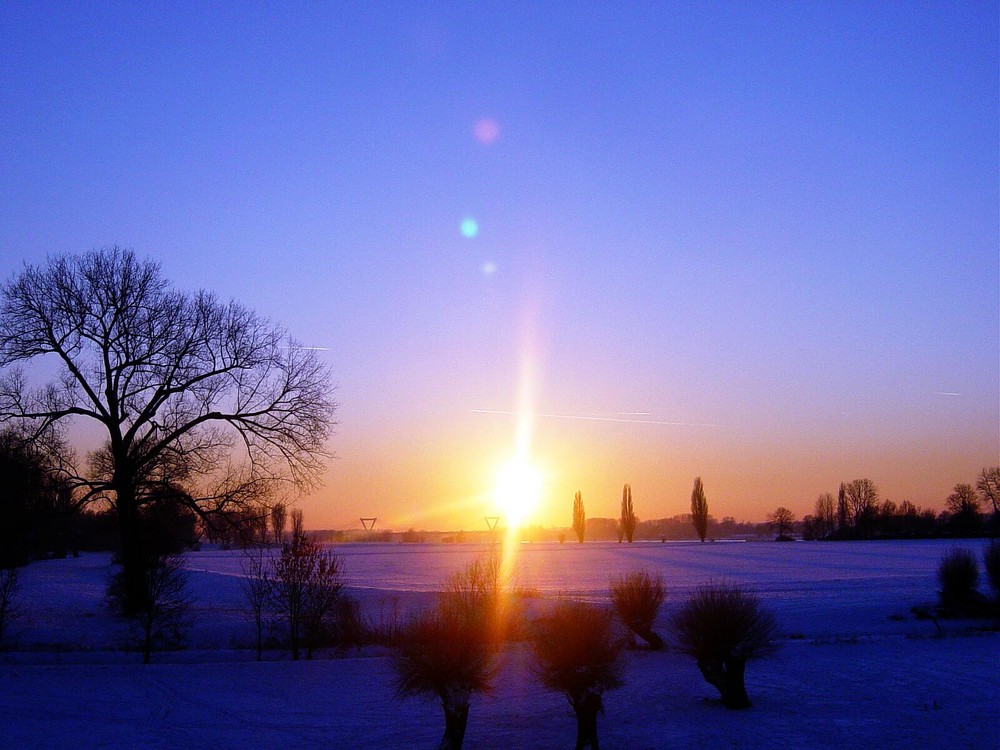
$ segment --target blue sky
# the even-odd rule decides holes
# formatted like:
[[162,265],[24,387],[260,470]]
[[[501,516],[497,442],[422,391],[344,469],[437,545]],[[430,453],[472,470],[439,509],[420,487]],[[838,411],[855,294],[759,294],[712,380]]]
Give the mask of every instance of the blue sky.
[[[1000,461],[1000,125],[998,4],[713,3],[512,3],[68,4],[11,2],[0,7],[0,269],[4,278],[49,255],[121,243],[161,262],[165,274],[183,288],[208,288],[272,316],[306,344],[326,347],[342,407],[327,486],[302,504],[312,525],[344,526],[376,513],[396,526],[477,528],[488,510],[494,469],[513,448],[515,417],[482,411],[516,411],[529,383],[535,417],[532,455],[548,478],[540,522],[568,524],[573,492],[581,488],[590,515],[616,515],[621,484],[631,482],[640,518],[685,512],[694,475],[703,476],[712,514],[755,519],[782,503],[802,514],[841,481],[869,475],[889,498],[939,507],[953,485]],[[471,239],[459,230],[468,217],[479,225]],[[496,139],[475,136],[485,120]]]

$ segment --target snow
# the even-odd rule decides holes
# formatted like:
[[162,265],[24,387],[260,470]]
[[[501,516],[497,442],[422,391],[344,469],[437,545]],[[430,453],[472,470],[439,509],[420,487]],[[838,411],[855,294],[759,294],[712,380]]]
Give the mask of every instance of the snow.
[[[628,651],[624,687],[606,693],[599,731],[604,748],[728,747],[739,748],[1000,748],[997,714],[1000,635],[966,621],[943,622],[943,638],[933,623],[913,618],[910,606],[935,600],[937,562],[952,542],[919,541],[856,543],[540,544],[518,545],[515,584],[538,603],[562,594],[606,603],[609,576],[644,567],[662,572],[669,592],[659,627],[691,588],[711,579],[748,583],[774,612],[785,637],[778,654],[747,666],[747,684],[753,707],[741,713],[725,710],[690,658],[674,652]],[[0,748],[248,748],[435,747],[443,730],[443,714],[436,702],[396,698],[388,652],[375,647],[327,654],[317,660],[294,662],[282,651],[267,652],[265,662],[253,661],[254,628],[240,598],[240,552],[204,551],[187,555],[195,622],[186,651],[153,654],[154,663],[144,667],[138,654],[122,651],[129,630],[108,612],[103,592],[111,567],[108,554],[34,563],[21,571],[23,616],[16,622],[14,649],[0,656]],[[466,748],[539,748],[571,746],[576,722],[565,698],[540,688],[532,677],[528,650],[520,643],[506,649],[493,694],[472,697]],[[400,545],[339,546],[350,591],[370,615],[427,607],[440,583],[483,550],[473,545]]]

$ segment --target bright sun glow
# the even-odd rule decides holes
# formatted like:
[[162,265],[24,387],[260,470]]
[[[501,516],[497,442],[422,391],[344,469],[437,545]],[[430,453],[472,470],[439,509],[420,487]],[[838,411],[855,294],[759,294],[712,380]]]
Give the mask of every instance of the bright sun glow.
[[499,510],[507,524],[512,527],[519,525],[530,515],[539,504],[542,487],[542,478],[540,472],[527,461],[514,460],[501,467],[497,472],[494,496]]

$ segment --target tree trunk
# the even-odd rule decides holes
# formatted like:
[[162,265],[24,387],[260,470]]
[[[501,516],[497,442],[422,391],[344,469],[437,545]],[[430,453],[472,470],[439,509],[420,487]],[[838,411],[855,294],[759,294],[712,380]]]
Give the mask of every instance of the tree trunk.
[[143,664],[149,664],[153,647],[153,623],[147,614],[142,624],[143,630],[143,637],[142,648]]
[[126,615],[133,615],[145,610],[148,604],[148,593],[146,589],[145,571],[146,561],[140,531],[138,514],[133,489],[116,489],[116,508],[120,530],[122,575],[124,588],[122,606]]
[[637,634],[647,642],[651,650],[657,651],[664,649],[664,642],[660,636],[651,629],[639,632]]
[[468,702],[452,701],[444,699],[443,704],[445,719],[445,730],[438,750],[461,750],[467,725],[469,706]]
[[256,642],[257,654],[257,660],[262,661],[263,630],[264,623],[261,613],[258,611],[256,615],[256,632],[257,638]]
[[575,750],[581,750],[588,746],[594,750],[598,750],[597,717],[599,712],[603,710],[601,693],[586,692],[581,698],[573,701],[573,706],[577,720],[577,737]]
[[723,704],[730,709],[741,709],[751,706],[746,690],[744,678],[745,668],[745,659],[730,658],[728,659],[698,659],[698,665],[703,677],[719,691]]
[[742,659],[730,659],[725,661],[725,690],[722,695],[723,702],[729,709],[741,709],[751,706],[745,686],[744,674],[746,661]]

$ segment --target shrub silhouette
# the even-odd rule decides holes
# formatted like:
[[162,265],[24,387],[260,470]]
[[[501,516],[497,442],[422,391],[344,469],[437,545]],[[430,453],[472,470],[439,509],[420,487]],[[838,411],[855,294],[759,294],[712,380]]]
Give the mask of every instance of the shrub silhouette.
[[557,603],[551,614],[537,621],[532,645],[535,657],[535,672],[544,687],[565,693],[574,710],[577,720],[576,750],[589,746],[598,750],[597,713],[603,711],[603,692],[621,685],[621,656],[623,641],[615,632],[610,612],[588,604],[564,601]]
[[744,676],[746,661],[774,652],[777,629],[773,616],[762,605],[757,596],[735,584],[712,583],[696,589],[672,619],[671,624],[681,649],[694,657],[704,678],[719,690],[724,705],[732,710],[751,706],[745,687]]
[[943,607],[947,609],[962,608],[977,603],[978,594],[976,587],[979,572],[976,558],[970,550],[963,548],[953,548],[944,555],[939,564],[937,575],[941,588],[939,593]]
[[646,641],[652,650],[661,650],[664,645],[662,638],[651,629],[665,596],[663,580],[659,575],[654,577],[645,571],[636,571],[627,574],[622,578],[613,578],[611,585],[612,600],[618,615],[627,628]]

